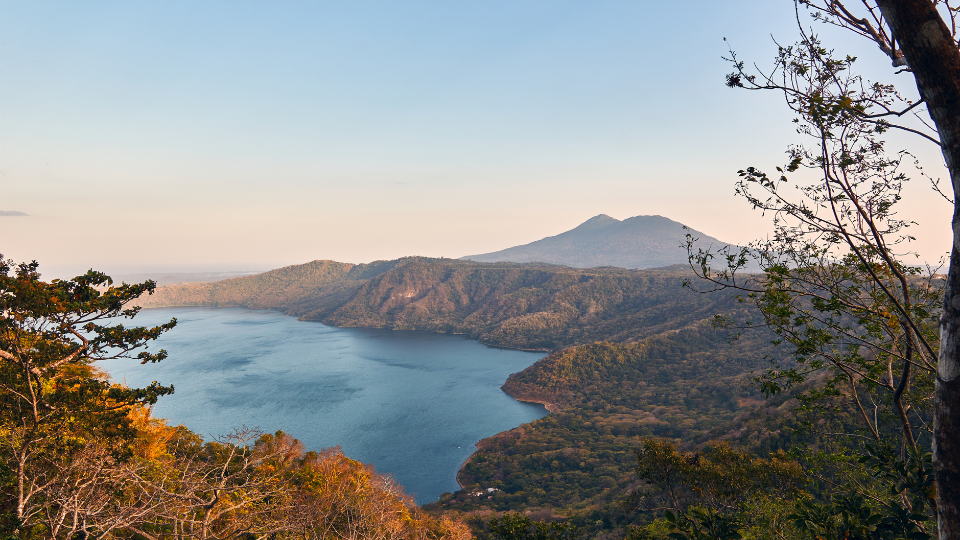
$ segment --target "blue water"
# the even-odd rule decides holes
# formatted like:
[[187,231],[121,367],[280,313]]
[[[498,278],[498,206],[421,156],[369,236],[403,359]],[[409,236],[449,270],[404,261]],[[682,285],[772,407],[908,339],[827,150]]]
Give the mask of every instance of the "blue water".
[[509,374],[523,370],[544,354],[493,348],[463,337],[422,332],[340,328],[302,321],[274,312],[227,308],[173,308],[144,310],[133,321],[145,327],[178,318],[178,325],[150,347],[167,349],[169,357],[161,363],[142,366],[134,360],[109,361],[101,365],[113,378],[134,386],[144,386],[155,380],[177,388],[174,395],[161,398],[153,414],[185,426],[209,439],[246,425],[270,432],[281,429],[304,442],[309,450],[339,445],[350,458],[373,464],[378,472],[391,474],[421,503],[436,500],[441,493],[457,490],[456,473],[481,439],[546,415],[543,406],[515,401],[499,389]]

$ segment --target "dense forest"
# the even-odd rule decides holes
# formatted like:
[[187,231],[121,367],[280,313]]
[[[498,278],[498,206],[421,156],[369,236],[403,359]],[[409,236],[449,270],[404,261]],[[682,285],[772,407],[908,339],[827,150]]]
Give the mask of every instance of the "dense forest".
[[[815,377],[772,391],[762,381],[797,368],[797,343],[784,341],[754,309],[729,293],[702,294],[683,285],[694,274],[680,267],[647,270],[579,269],[538,264],[493,263],[410,258],[359,266],[323,261],[212,283],[181,284],[153,289],[153,284],[111,286],[96,272],[69,282],[41,282],[32,265],[6,266],[5,291],[27,288],[45,293],[5,295],[6,311],[42,314],[4,320],[3,350],[21,350],[7,366],[6,416],[4,529],[20,538],[66,538],[89,533],[106,536],[226,538],[245,534],[282,536],[294,532],[305,538],[664,538],[709,526],[756,532],[779,526],[783,537],[804,538],[804,532],[786,518],[794,501],[826,497],[822,482],[857,482],[881,501],[886,480],[857,464],[862,455],[824,435],[863,432],[849,409],[850,398],[875,399],[868,393],[851,397],[827,377]],[[135,313],[139,305],[201,305],[270,308],[332,324],[465,333],[496,345],[552,351],[548,356],[504,381],[503,390],[518,399],[542,403],[552,412],[546,417],[481,441],[457,477],[463,488],[419,509],[395,482],[331,449],[308,452],[291,435],[242,430],[213,442],[149,416],[149,405],[171,390],[158,385],[136,390],[112,384],[94,369],[97,358],[131,353],[175,324],[149,329],[100,324]],[[878,446],[871,458],[880,469],[898,466],[887,450]],[[877,408],[877,429],[888,430],[890,411]],[[70,330],[81,326],[99,337],[85,342]],[[19,343],[50,341],[39,354]],[[135,356],[145,362],[162,360],[163,351]],[[15,412],[48,407],[52,413],[22,416]],[[922,514],[904,514],[912,527],[923,520]],[[734,493],[722,486],[744,485]]]
[[[473,521],[475,534],[486,532],[491,514],[527,510],[546,520],[569,520],[582,534],[612,536],[625,535],[628,527],[650,521],[651,515],[631,507],[627,500],[642,482],[636,477],[636,449],[650,436],[696,446],[715,439],[778,448],[784,435],[777,432],[794,400],[781,399],[773,406],[765,402],[752,378],[783,354],[771,344],[772,334],[759,330],[740,335],[712,323],[719,312],[746,324],[751,314],[731,295],[698,293],[682,286],[692,275],[688,267],[635,270],[614,268],[580,269],[541,264],[485,263],[440,259],[410,258],[359,266],[321,261],[212,284],[203,283],[161,287],[147,305],[169,305],[188,297],[191,305],[230,305],[271,308],[328,324],[463,333],[494,345],[553,351],[549,356],[505,381],[504,390],[518,399],[547,404],[550,416],[479,442],[477,452],[463,466],[458,479],[464,489],[426,507],[431,511],[456,512]],[[754,429],[744,429],[742,422],[752,414]]]
[[624,342],[682,328],[735,306],[731,295],[704,295],[682,288],[683,280],[693,277],[688,268],[682,266],[642,270],[611,268],[581,269],[533,263],[490,263],[414,257],[361,265],[320,261],[214,283],[192,283],[160,287],[154,296],[140,300],[143,307],[187,306],[237,306],[255,309],[274,309],[288,314],[333,325],[418,330],[464,334],[488,344],[519,349],[550,350],[602,340]]
[[[209,305],[275,309],[306,319],[341,326],[375,327],[466,334],[491,345],[552,351],[550,355],[504,382],[503,390],[518,399],[546,404],[551,415],[481,441],[458,475],[462,489],[424,507],[438,516],[454,516],[470,525],[472,534],[484,538],[571,538],[665,538],[674,533],[695,539],[699,528],[720,527],[712,538],[727,538],[724,527],[767,539],[763,531],[776,527],[780,537],[805,538],[803,526],[785,518],[798,500],[820,500],[821,522],[836,510],[824,485],[852,483],[881,502],[889,479],[875,471],[900,466],[886,450],[836,442],[830,433],[865,437],[863,427],[852,414],[851,400],[875,400],[876,432],[889,429],[890,412],[869,389],[848,392],[815,361],[800,377],[802,340],[783,337],[787,322],[770,325],[744,296],[722,291],[705,294],[684,285],[697,277],[688,266],[635,270],[612,268],[581,269],[534,263],[492,263],[413,257],[358,266],[322,261],[224,281],[163,287],[143,305]],[[900,529],[922,536],[923,514],[907,512]],[[887,531],[896,524],[881,514],[897,505],[857,509],[863,519],[887,519]],[[870,466],[857,464],[864,453],[873,456]],[[739,277],[740,292],[754,278]],[[722,486],[743,485],[735,494]],[[797,377],[794,383],[784,384],[780,377]],[[927,469],[920,465],[920,485]],[[862,506],[861,498],[844,502]],[[789,324],[805,324],[802,316]]]
[[[769,411],[750,374],[765,367],[765,356],[779,353],[763,334],[730,342],[731,333],[705,322],[630,344],[602,342],[557,351],[524,371],[511,376],[502,388],[514,397],[551,404],[552,415],[479,442],[477,452],[464,464],[458,479],[465,490],[444,497],[430,507],[459,510],[475,516],[487,509],[499,511],[535,510],[546,516],[572,518],[596,535],[648,520],[649,516],[628,507],[629,496],[638,486],[635,451],[646,438],[655,437],[693,444],[704,441],[732,439],[753,444],[772,437],[777,445],[780,434],[764,429],[752,430],[749,441],[742,441],[741,417],[756,409],[779,417],[776,405]],[[492,487],[499,489],[489,497],[486,489]]]

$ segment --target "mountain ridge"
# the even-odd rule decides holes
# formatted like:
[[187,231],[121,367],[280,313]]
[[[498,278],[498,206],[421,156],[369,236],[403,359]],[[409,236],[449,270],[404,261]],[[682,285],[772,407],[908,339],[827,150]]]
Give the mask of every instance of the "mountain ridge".
[[564,265],[576,268],[588,268],[610,266],[634,269],[641,269],[670,266],[676,264],[686,264],[688,260],[685,244],[687,234],[698,240],[697,245],[725,246],[729,244],[660,215],[641,215],[619,220],[605,214],[600,214],[587,220],[571,230],[528,243],[489,253],[465,256],[460,259],[481,262],[511,262],[526,263],[535,262]]
[[[646,437],[657,436],[691,444],[706,437],[739,437],[741,417],[757,425],[746,434],[771,447],[781,444],[777,420],[769,414],[750,380],[776,353],[763,329],[732,341],[730,331],[711,324],[716,313],[738,321],[749,321],[750,311],[730,294],[700,294],[682,285],[695,276],[688,265],[649,269],[580,268],[542,263],[487,263],[465,260],[410,257],[361,265],[322,260],[224,281],[158,287],[151,306],[210,305],[270,309],[335,326],[384,328],[463,334],[492,346],[552,351],[550,355],[508,378],[501,389],[517,399],[548,404],[551,415],[477,442],[477,451],[465,462],[457,477],[462,488],[426,508],[468,517],[523,509],[582,524],[589,537],[612,537],[644,523],[645,515],[626,510],[622,503],[637,485],[635,450]],[[602,216],[585,226],[603,228]],[[496,494],[477,497],[493,486]]]
[[213,283],[197,282],[158,287],[155,294],[138,302],[144,308],[184,306],[241,307],[252,309],[272,309],[293,316],[342,327],[371,327],[464,334],[489,345],[527,350],[547,350],[601,340],[630,341],[664,331],[678,329],[733,306],[730,295],[700,295],[681,286],[692,274],[688,268],[678,267],[639,270],[610,267],[585,269],[539,263],[483,263],[463,260],[411,257],[360,265],[330,261],[318,261],[274,270],[260,275],[239,277]]

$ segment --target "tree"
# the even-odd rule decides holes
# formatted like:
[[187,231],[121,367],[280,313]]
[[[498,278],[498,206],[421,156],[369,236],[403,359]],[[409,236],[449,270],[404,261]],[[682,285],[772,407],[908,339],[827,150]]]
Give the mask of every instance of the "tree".
[[937,487],[938,528],[942,539],[960,538],[960,300],[960,223],[960,53],[958,49],[956,17],[959,9],[952,0],[878,0],[874,6],[866,2],[867,10],[866,16],[857,17],[841,2],[830,0],[825,2],[808,4],[827,20],[868,37],[891,58],[894,66],[902,66],[913,74],[917,88],[936,130],[953,189],[954,213],[952,223],[954,239],[951,249],[940,326],[940,343],[934,399],[933,464]]
[[[744,169],[738,189],[755,207],[775,213],[776,233],[771,241],[755,244],[748,250],[722,253],[730,267],[715,274],[708,269],[713,254],[691,253],[696,267],[719,286],[742,288],[746,300],[758,303],[766,322],[793,348],[800,367],[775,370],[763,384],[768,391],[778,391],[823,369],[830,373],[824,393],[847,398],[877,441],[886,437],[888,426],[863,403],[881,395],[889,418],[898,425],[902,460],[922,464],[922,433],[929,426],[936,494],[931,504],[936,510],[940,539],[960,539],[960,300],[960,200],[960,51],[957,40],[957,6],[950,0],[884,0],[853,2],[834,0],[798,0],[818,21],[842,27],[872,41],[889,58],[898,73],[911,73],[921,98],[917,103],[905,100],[894,86],[866,81],[852,73],[855,57],[835,57],[814,35],[805,33],[798,46],[781,48],[773,72],[753,72],[733,55],[734,71],[728,77],[728,86],[782,92],[797,117],[801,132],[814,140],[812,147],[791,147],[789,162],[772,177],[755,168]],[[895,210],[906,175],[903,170],[908,153],[886,154],[883,136],[892,130],[904,130],[940,147],[951,179],[954,237],[946,278],[925,277],[895,256],[909,238],[905,231],[911,222],[897,218]],[[748,284],[734,276],[750,257],[760,258],[764,278]],[[805,166],[819,172],[819,179],[805,184],[799,173]],[[802,188],[800,199],[793,199],[786,188],[796,181]],[[902,122],[912,114],[924,125]],[[905,489],[900,494],[906,507],[912,506]],[[919,116],[925,106],[928,119]]]
[[4,538],[36,539],[137,538],[141,540],[255,538],[295,538],[468,539],[468,528],[456,520],[425,515],[390,477],[376,474],[371,468],[347,458],[337,449],[306,453],[302,443],[281,431],[269,435],[247,427],[207,443],[183,426],[171,427],[151,416],[149,406],[174,389],[155,382],[146,388],[132,389],[112,382],[94,366],[98,360],[130,357],[145,363],[165,359],[165,351],[148,352],[147,345],[176,324],[176,320],[152,328],[124,326],[116,321],[134,317],[140,309],[125,306],[155,288],[153,283],[114,286],[106,275],[92,271],[71,280],[41,281],[36,263],[15,265],[0,258],[0,504]]
[[234,538],[245,535],[262,536],[275,535],[290,530],[295,508],[296,486],[290,482],[291,476],[300,465],[304,452],[302,443],[285,433],[263,434],[254,429],[243,428],[205,444],[202,439],[182,426],[169,428],[162,454],[149,461],[128,476],[131,490],[152,503],[140,521],[128,525],[126,529],[146,538],[157,538],[160,532],[173,532],[178,536],[204,540],[212,538]]
[[578,532],[575,526],[565,521],[546,522],[542,521],[535,521],[524,515],[517,513],[506,513],[501,516],[492,518],[487,525],[493,538],[500,540],[571,540],[578,537]]
[[779,530],[783,525],[763,511],[762,501],[779,501],[797,496],[802,475],[798,464],[782,453],[766,458],[756,458],[747,453],[734,450],[725,443],[715,443],[698,452],[683,452],[673,443],[660,439],[647,439],[637,451],[637,475],[646,482],[643,490],[635,492],[631,498],[647,507],[666,509],[665,517],[672,528],[683,537],[697,539],[733,539],[742,537],[738,531],[746,529],[763,530]]
[[106,275],[92,271],[71,280],[40,281],[37,262],[17,265],[0,257],[0,450],[11,490],[4,489],[3,510],[6,530],[28,536],[39,527],[52,537],[85,535],[93,528],[105,533],[137,517],[115,494],[122,489],[125,462],[131,458],[130,446],[137,434],[129,413],[139,406],[155,403],[159,397],[174,391],[155,382],[146,388],[133,389],[113,384],[95,368],[95,362],[110,358],[135,358],[144,363],[161,361],[167,354],[162,350],[153,353],[144,350],[147,344],[175,325],[175,320],[153,328],[131,327],[109,323],[116,318],[133,318],[139,309],[125,307],[131,301],[154,290],[154,283],[114,286]]

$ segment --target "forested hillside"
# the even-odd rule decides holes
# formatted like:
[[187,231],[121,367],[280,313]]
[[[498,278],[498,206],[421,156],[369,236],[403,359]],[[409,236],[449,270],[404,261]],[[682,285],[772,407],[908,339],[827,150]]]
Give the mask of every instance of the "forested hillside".
[[[467,334],[489,344],[525,349],[553,350],[549,356],[505,381],[504,390],[518,399],[545,403],[553,413],[544,418],[482,441],[458,477],[465,489],[430,506],[470,514],[532,509],[544,516],[566,516],[598,533],[618,531],[644,517],[623,505],[637,484],[635,451],[646,437],[656,436],[689,443],[730,435],[737,415],[767,415],[752,379],[777,352],[769,343],[771,336],[758,331],[734,341],[729,331],[712,326],[711,318],[720,312],[743,322],[749,315],[731,295],[700,294],[682,286],[692,274],[683,266],[641,270],[614,268],[581,269],[543,264],[491,263],[442,259],[408,258],[359,266],[322,261],[214,284],[194,284],[159,288],[152,302],[166,306],[189,300],[191,305],[230,305],[272,309],[337,326],[376,327]],[[766,424],[750,433],[755,440],[771,436]]]
[[601,340],[631,341],[670,330],[677,330],[732,307],[735,303],[730,296],[697,294],[682,287],[683,280],[691,276],[683,266],[638,271],[615,268],[579,269],[544,264],[484,263],[444,259],[406,258],[360,265],[322,261],[283,268],[255,276],[235,278],[215,283],[194,283],[160,287],[153,296],[140,301],[144,307],[183,306],[237,306],[255,309],[271,309],[336,326],[389,328],[465,334],[492,345],[523,349],[549,350]]
[[475,524],[474,532],[483,535],[491,516],[512,511],[531,511],[540,519],[566,519],[588,537],[623,537],[630,526],[648,523],[653,516],[632,505],[631,494],[643,484],[636,475],[636,451],[653,436],[692,448],[722,440],[767,451],[783,447],[796,437],[795,402],[786,396],[767,402],[753,380],[774,360],[789,356],[771,345],[772,334],[757,328],[734,340],[732,331],[712,325],[715,314],[724,314],[741,327],[757,314],[726,293],[701,294],[682,286],[692,274],[683,266],[640,270],[613,268],[582,269],[534,263],[486,263],[443,259],[407,258],[361,266],[321,261],[213,284],[190,284],[159,288],[151,305],[228,305],[272,309],[337,326],[373,327],[467,334],[488,344],[524,349],[552,350],[552,354],[507,380],[502,389],[518,399],[547,404],[551,415],[479,442],[477,452],[463,465],[458,478],[464,489],[428,506],[431,510],[456,511]]
[[701,295],[683,288],[682,281],[690,275],[683,267],[645,270],[629,270],[613,268],[581,269],[545,265],[454,261],[415,260],[375,277],[359,287],[348,302],[324,318],[310,312],[304,317],[339,326],[381,327],[467,334],[488,344],[515,348],[547,350],[600,340],[629,341],[686,326],[734,305],[731,296]]
[[[479,442],[477,452],[464,464],[458,479],[465,490],[444,497],[430,507],[476,513],[488,509],[500,511],[533,510],[542,515],[564,515],[594,531],[620,529],[645,517],[625,506],[631,493],[638,486],[635,451],[647,437],[661,437],[688,443],[741,436],[736,421],[740,415],[778,416],[778,410],[763,408],[764,400],[752,380],[751,373],[766,366],[765,356],[780,354],[761,331],[730,342],[731,333],[702,322],[680,330],[661,334],[632,344],[602,343],[573,347],[552,354],[523,371],[511,376],[502,388],[518,399],[549,403],[553,412],[549,416]],[[782,434],[760,429],[751,432],[751,445],[765,438],[778,439]],[[498,488],[491,496],[485,489]]]
[[0,256],[0,362],[0,536],[20,540],[135,539],[300,538],[469,539],[468,527],[457,521],[424,513],[393,479],[345,456],[338,448],[308,450],[289,434],[243,427],[212,440],[152,417],[152,406],[161,398],[173,399],[173,387],[154,382],[140,389],[113,382],[96,367],[101,360],[123,358],[154,364],[167,358],[165,350],[147,351],[149,343],[176,326],[175,319],[151,328],[124,324],[138,312],[128,304],[153,290],[154,283],[110,286],[108,276],[92,271],[71,280],[41,281],[36,262],[14,266]]
[[290,266],[250,276],[238,277],[215,282],[192,282],[159,287],[154,295],[138,299],[137,304],[143,307],[202,306],[219,307],[244,307],[252,309],[272,309],[294,316],[328,307],[335,307],[350,297],[353,291],[367,279],[406,261],[406,258],[393,261],[378,261],[373,263],[356,265],[331,261],[314,261],[306,264]]

